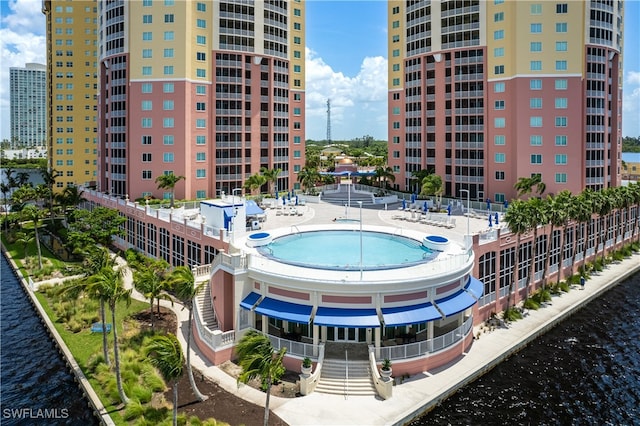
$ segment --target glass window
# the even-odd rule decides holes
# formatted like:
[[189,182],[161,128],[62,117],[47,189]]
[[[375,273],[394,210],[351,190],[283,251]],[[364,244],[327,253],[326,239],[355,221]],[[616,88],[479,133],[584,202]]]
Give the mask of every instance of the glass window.
[[504,74],[504,65],[498,65],[494,67],[494,73],[498,75],[503,74]]
[[555,82],[555,89],[558,90],[566,90],[567,88],[567,80],[565,79],[556,79]]
[[503,153],[495,153],[494,158],[495,163],[505,163],[505,161],[506,155]]
[[297,150],[294,150],[294,158],[298,159],[301,158],[301,151]]
[[535,117],[530,117],[530,127],[542,127],[542,117],[541,117],[533,116]]
[[558,146],[566,146],[567,144],[567,136],[565,135],[556,135],[555,138],[555,145]]
[[163,110],[174,110],[174,101],[172,100],[164,100],[163,103]]
[[555,108],[558,109],[566,109],[568,104],[568,99],[566,98],[555,98]]
[[542,24],[540,23],[532,23],[530,26],[530,32],[533,33],[541,33],[542,31]]
[[173,58],[174,56],[174,49],[172,48],[165,48],[163,54],[164,57],[167,58]]
[[206,4],[204,3],[198,2],[196,5],[196,10],[200,12],[206,12]]
[[206,143],[206,136],[204,135],[197,135],[196,138],[196,145],[205,145]]
[[532,4],[530,10],[531,10],[531,14],[536,15],[538,15],[542,13],[542,4]]
[[173,41],[175,37],[174,31],[165,31],[164,34],[164,40],[167,41]]
[[142,153],[142,162],[151,162],[152,160],[152,154],[150,153]]
[[505,172],[503,171],[496,171],[495,174],[495,179],[498,180],[502,181],[505,180]]
[[172,163],[174,160],[174,153],[170,152],[171,153],[163,153],[163,162],[166,163]]
[[542,50],[542,42],[531,42],[530,45],[530,51],[533,52],[541,52]]
[[166,75],[173,75],[174,73],[174,68],[173,66],[169,66],[165,65],[163,71],[165,76]]
[[174,136],[172,135],[163,135],[163,145],[174,145]]
[[533,90],[541,90],[542,88],[542,80],[537,79],[534,79],[530,80],[530,89]]
[[152,22],[152,15],[143,15],[143,24],[151,24]]
[[299,136],[294,136],[294,144],[300,144],[301,142],[301,137]]
[[165,117],[164,119],[163,117],[163,128],[173,128],[174,126],[174,118],[169,117]]
[[494,127],[497,128],[504,128],[505,126],[505,118],[494,118]]
[[197,35],[196,38],[196,44],[203,45],[207,44],[206,43],[206,36],[201,35]]
[[494,108],[497,110],[504,110],[505,108],[505,101],[503,100],[496,100],[494,103]]
[[197,199],[201,199],[206,198],[206,191],[204,190],[197,190],[196,193],[196,197]]
[[174,93],[174,83],[164,83],[163,86],[163,93]]
[[173,23],[174,21],[174,14],[165,14],[164,17],[164,22],[167,23]]
[[566,183],[567,181],[567,174],[565,173],[556,173],[555,176],[555,183]]
[[204,119],[196,119],[196,128],[206,128],[206,120]]
[[541,109],[542,107],[542,98],[530,98],[530,108],[535,109]]
[[494,144],[497,145],[505,145],[505,136],[503,135],[495,135],[494,138]]
[[206,20],[202,19],[197,19],[196,24],[197,27],[200,28],[206,28]]
[[142,53],[142,57],[145,58],[152,58],[152,49],[143,49]]
[[499,40],[504,39],[504,30],[498,30],[494,31],[494,40]]
[[152,101],[148,100],[144,100],[141,104],[141,108],[143,111],[147,111],[152,110]]
[[556,61],[555,69],[558,71],[562,71],[567,70],[567,61],[565,60],[558,60],[560,61]]
[[152,126],[152,119],[150,118],[142,118],[141,123],[142,127],[145,128],[151,128]]
[[530,157],[530,163],[533,164],[542,164],[542,155],[540,154],[531,154]]
[[148,135],[143,135],[142,138],[142,144],[145,145],[151,145],[152,143],[152,137]]
[[201,161],[206,161],[206,153],[204,152],[197,152],[196,155],[196,161],[203,162]]
[[530,70],[533,71],[541,71],[542,69],[542,61],[530,61]]
[[568,30],[568,24],[565,22],[561,22],[563,23],[556,23],[556,32],[559,33],[566,33]]
[[144,93],[152,93],[152,83],[143,83],[141,87],[141,92]]
[[559,14],[564,14],[568,13],[568,4],[566,3],[559,3],[561,4],[556,4],[556,13]]
[[204,102],[196,102],[196,111],[206,111],[206,103]]
[[494,48],[494,57],[503,57],[504,55],[504,48],[502,47],[498,48]]
[[206,71],[207,70],[198,68],[197,70],[196,68],[196,76],[199,78],[205,78],[206,76]]
[[205,61],[206,59],[206,53],[204,52],[197,52],[196,55],[196,59],[199,61]]
[[555,164],[558,165],[566,165],[567,163],[567,155],[565,154],[556,154],[555,157]]
[[196,178],[205,178],[206,176],[206,169],[196,169]]
[[494,14],[494,22],[499,22],[504,20],[504,12],[499,12]]
[[565,41],[558,41],[555,43],[556,47],[556,51],[563,52],[568,50],[568,43]]
[[530,145],[533,146],[541,146],[542,144],[542,136],[540,135],[531,135],[530,138]]
[[555,126],[558,127],[566,127],[567,125],[567,117],[561,116],[557,116],[559,117],[555,117]]
[[143,31],[142,36],[143,41],[151,41],[152,39],[152,32],[144,32]]
[[498,83],[494,83],[494,93],[501,93],[505,91],[505,84],[504,82],[500,82]]

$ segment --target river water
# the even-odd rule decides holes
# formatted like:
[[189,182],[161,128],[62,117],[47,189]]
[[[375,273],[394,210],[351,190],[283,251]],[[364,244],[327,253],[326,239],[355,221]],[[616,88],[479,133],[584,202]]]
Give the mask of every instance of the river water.
[[0,375],[1,379],[0,396],[0,425],[95,425],[99,424],[77,384],[43,325],[4,256],[0,255],[1,280],[0,289]]
[[[640,272],[600,297],[479,379],[457,393],[431,412],[413,421],[411,426],[442,425],[632,425],[640,423]],[[12,272],[3,255],[1,261],[0,311],[1,327],[1,396],[0,425],[40,424],[53,425],[98,424],[87,403]],[[43,409],[59,418],[38,419],[33,417],[44,413]]]
[[491,371],[446,400],[437,408],[411,423],[412,426],[447,425],[640,425],[640,272],[632,277],[613,288]]

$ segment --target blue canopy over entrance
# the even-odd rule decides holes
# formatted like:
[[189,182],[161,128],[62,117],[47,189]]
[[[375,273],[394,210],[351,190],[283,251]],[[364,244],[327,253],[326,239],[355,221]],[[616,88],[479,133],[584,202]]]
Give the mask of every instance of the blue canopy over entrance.
[[372,308],[362,309],[350,309],[323,307],[319,307],[313,320],[315,325],[328,326],[363,328],[371,328],[380,327],[380,323],[376,309]]
[[415,305],[398,307],[382,308],[382,313],[385,325],[386,326],[397,326],[421,323],[443,318],[438,311],[431,303],[424,303]]
[[251,292],[240,302],[240,306],[245,309],[250,310],[252,309],[256,302],[260,299],[261,295],[257,293],[253,292]]
[[288,302],[266,297],[265,297],[255,309],[255,312],[270,317],[304,324],[309,322],[312,309],[312,306]]
[[468,293],[462,289],[450,296],[440,300],[436,300],[434,303],[446,317],[456,314],[465,310],[474,305],[477,301]]
[[470,276],[469,281],[465,287],[465,290],[473,296],[474,298],[479,299],[483,296],[484,292],[484,285],[481,281],[474,277]]
[[254,200],[246,200],[245,204],[246,208],[245,212],[246,216],[253,216],[257,215],[264,214],[264,210],[259,207]]

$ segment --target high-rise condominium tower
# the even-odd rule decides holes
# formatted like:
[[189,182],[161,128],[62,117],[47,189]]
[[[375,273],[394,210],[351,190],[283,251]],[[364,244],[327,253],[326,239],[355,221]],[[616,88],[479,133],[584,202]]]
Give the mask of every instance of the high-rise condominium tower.
[[389,161],[396,174],[396,185],[403,190],[416,188],[415,172],[426,168],[442,177],[447,195],[460,196],[460,190],[469,190],[471,199],[502,201],[515,197],[514,183],[520,178],[539,174],[546,186],[546,193],[556,193],[564,189],[577,193],[587,187],[597,189],[619,185],[620,181],[623,2],[618,0],[566,1],[453,0],[449,1],[416,1],[389,1]]
[[281,170],[277,184],[278,190],[297,188],[296,173],[304,163],[304,3],[300,1],[200,0],[147,0],[133,1],[109,0],[99,2],[99,122],[98,189],[133,199],[145,196],[168,197],[169,193],[159,188],[155,181],[158,176],[172,173],[186,178],[175,185],[175,198],[207,198],[242,187],[246,179],[264,168]]
[[96,180],[97,160],[97,41],[97,1],[85,0],[59,1],[44,0],[42,10],[46,17],[47,35],[47,93],[49,101],[47,112],[48,129],[47,136],[50,170],[56,174],[55,187],[59,192],[68,185],[94,185]]
[[13,148],[41,146],[45,144],[46,134],[46,70],[45,65],[33,63],[27,63],[24,68],[10,67],[10,107],[11,147]]

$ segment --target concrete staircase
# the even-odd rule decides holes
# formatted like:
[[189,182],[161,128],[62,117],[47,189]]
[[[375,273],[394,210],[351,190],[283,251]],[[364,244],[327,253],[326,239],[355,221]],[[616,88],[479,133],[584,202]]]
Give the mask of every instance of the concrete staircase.
[[349,195],[348,190],[351,189],[350,199],[351,203],[351,207],[358,207],[358,201],[362,201],[364,205],[370,205],[374,204],[373,194],[369,193],[354,192],[350,185],[341,185],[341,189],[339,192],[331,193],[323,193],[322,197],[322,201],[329,203],[343,206],[347,204],[349,200]]
[[349,396],[376,396],[377,394],[372,380],[368,361],[348,361],[324,358],[322,367],[321,376],[316,387],[315,392],[327,394]]
[[214,309],[211,301],[210,282],[208,282],[203,289],[196,297],[195,303],[197,304],[201,317],[203,323],[211,330],[218,329],[218,325]]

